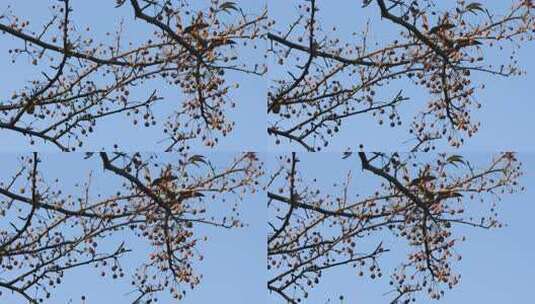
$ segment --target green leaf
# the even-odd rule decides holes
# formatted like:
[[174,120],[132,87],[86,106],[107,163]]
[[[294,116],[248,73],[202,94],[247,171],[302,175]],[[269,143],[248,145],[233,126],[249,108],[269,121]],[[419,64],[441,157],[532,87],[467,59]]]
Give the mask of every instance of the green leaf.
[[473,2],[469,4],[464,8],[468,11],[472,13],[477,15],[477,11],[479,11],[484,12],[485,10],[482,4],[477,2]]
[[198,166],[198,163],[201,163],[208,164],[208,162],[205,158],[204,156],[200,155],[192,155],[188,160],[188,162],[194,165]]
[[446,198],[444,199],[451,198],[459,198],[463,197],[463,194],[459,193],[460,192],[448,191],[439,191],[438,193],[441,198]]
[[229,1],[228,2],[224,2],[219,6],[219,10],[227,12],[227,13],[234,10],[234,11],[238,11],[238,8],[235,2]]
[[457,163],[465,164],[465,162],[462,156],[458,155],[452,155],[447,158],[446,162],[451,164],[455,166],[456,167],[458,167]]

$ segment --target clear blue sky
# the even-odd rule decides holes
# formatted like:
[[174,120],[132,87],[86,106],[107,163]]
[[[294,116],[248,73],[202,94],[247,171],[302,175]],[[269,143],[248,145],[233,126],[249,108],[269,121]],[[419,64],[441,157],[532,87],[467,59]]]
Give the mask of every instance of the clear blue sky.
[[[521,65],[528,73],[525,77],[502,78],[484,75],[474,75],[487,83],[487,88],[478,94],[484,107],[473,114],[482,124],[480,131],[464,145],[463,151],[513,150],[535,151],[535,143],[530,132],[534,127],[532,116],[535,110],[531,85],[534,81],[535,59],[531,56],[535,51],[535,43],[527,42],[518,55]],[[239,106],[228,113],[236,122],[236,128],[230,136],[221,141],[218,150],[286,150],[297,147],[288,145],[276,146],[266,133],[266,88],[285,71],[273,65],[266,77],[253,77],[232,73],[228,74],[230,80],[237,80],[241,87],[232,93]],[[405,127],[392,129],[388,126],[379,126],[370,116],[346,120],[340,133],[330,144],[328,150],[340,150],[363,143],[368,150],[403,150],[409,146],[401,144],[410,138],[407,128],[416,110],[424,108],[428,95],[420,88],[406,87],[404,91],[412,100],[400,108]],[[164,138],[160,125],[150,128],[134,127],[122,114],[101,120],[98,124],[95,133],[86,140],[85,150],[108,148],[117,142],[123,150],[148,150],[163,149],[163,144],[155,144]],[[114,10],[114,1],[102,1],[98,6],[89,1],[73,0],[72,4],[74,11],[72,16],[79,28],[91,25],[95,32],[94,37],[101,37],[105,32],[115,28],[121,19],[125,20],[125,39],[136,42],[140,33],[146,33],[147,28],[142,22],[134,20],[128,5]],[[352,31],[360,29],[367,20],[378,21],[377,7],[371,6],[365,10],[360,8],[360,0],[336,0],[336,5],[331,1],[317,1],[321,12],[318,20],[327,28],[337,25],[341,38],[347,38]],[[32,68],[27,60],[19,60],[16,65],[11,64],[9,56],[0,56],[0,100],[9,97],[14,89],[19,88],[35,77],[40,75],[40,70]],[[34,2],[5,0],[0,7],[2,11],[9,5],[24,18],[31,20],[31,28],[36,30],[49,19],[48,6],[56,1],[42,1]],[[184,98],[179,91],[164,84],[158,85],[153,82],[139,89],[139,97],[157,87],[166,100],[154,108],[159,117],[164,118]],[[277,0],[269,2],[270,15],[277,19],[276,30],[286,30],[288,22],[295,19],[299,1],[292,2]],[[16,134],[1,130],[0,135],[1,140],[12,144],[0,146],[3,151],[15,151],[28,148],[27,141]],[[371,38],[380,41],[396,34],[398,29],[387,23],[380,23],[380,26],[374,27]],[[266,1],[242,1],[236,1],[249,12],[259,12],[264,8]],[[21,46],[21,42],[6,36],[0,36],[0,54],[6,54],[6,50],[14,45]],[[264,62],[263,55],[245,49],[243,55],[246,61]],[[403,82],[386,89],[391,93],[403,87]],[[51,145],[37,145],[39,150],[55,150]],[[511,0],[502,3],[492,2],[488,4],[492,7],[507,5]],[[501,56],[491,54],[488,61],[501,61]],[[438,144],[439,150],[450,149],[445,144]],[[203,149],[202,145],[194,145],[194,149]]]
[[[201,243],[200,252],[204,253],[205,259],[197,265],[197,270],[205,276],[202,282],[195,290],[189,292],[183,303],[188,304],[213,303],[255,303],[266,295],[265,282],[265,228],[266,210],[264,206],[265,199],[263,193],[252,195],[248,194],[239,206],[242,221],[248,225],[246,228],[227,230],[198,225],[197,233],[208,236],[208,242]],[[64,281],[65,283],[52,293],[53,297],[46,303],[63,304],[72,303],[81,304],[80,295],[85,294],[87,298],[86,304],[111,303],[130,303],[133,298],[126,295],[133,288],[129,284],[131,275],[137,266],[147,258],[147,244],[129,234],[118,233],[111,241],[103,244],[116,247],[124,238],[127,246],[135,250],[124,260],[125,280],[102,279],[93,267],[84,267],[72,272],[67,272]],[[108,172],[104,172],[99,157],[83,161],[83,154],[65,154],[53,153],[43,155],[41,167],[44,177],[51,183],[56,177],[63,181],[60,185],[65,194],[72,193],[75,197],[82,194],[73,187],[77,183],[87,181],[88,174],[92,170],[93,193],[114,194],[123,180]],[[2,170],[0,180],[5,181],[13,174],[18,167],[17,154],[0,153],[0,166]],[[226,215],[234,200],[228,200],[226,204],[220,200],[209,202],[207,212],[220,216]],[[222,168],[230,163],[235,155],[231,153],[219,153],[208,156],[216,168]],[[19,298],[4,296],[0,298],[0,303],[13,304],[26,303]],[[177,161],[178,157],[173,157],[169,154],[159,155],[161,161]],[[173,303],[165,292],[159,303]],[[7,223],[3,219],[2,226]]]
[[[533,116],[535,109],[535,101],[533,97],[533,84],[535,80],[535,43],[531,41],[525,43],[518,55],[521,67],[529,73],[523,77],[503,78],[474,73],[475,79],[486,82],[487,88],[479,93],[479,99],[483,105],[481,109],[473,112],[473,117],[483,123],[480,130],[474,137],[465,140],[463,151],[488,151],[505,150],[535,151],[535,143],[531,132],[535,127]],[[414,86],[406,82],[396,81],[378,91],[378,95],[387,98],[393,96],[402,88],[404,95],[412,98],[406,104],[398,107],[403,121],[403,127],[392,128],[386,124],[379,126],[372,116],[359,116],[347,119],[342,124],[341,130],[324,151],[339,151],[363,143],[365,148],[369,151],[386,150],[390,151],[405,150],[409,146],[401,144],[411,138],[408,128],[417,111],[425,108],[429,96],[423,88]],[[367,41],[370,49],[375,42],[381,44],[393,40],[400,30],[398,26],[380,20],[380,16],[377,6],[373,4],[365,9],[361,8],[362,0],[337,0],[333,1],[317,0],[317,7],[321,10],[317,15],[318,21],[327,33],[335,26],[337,30],[334,34],[344,42],[353,42],[356,38],[351,36],[352,32],[362,32],[366,22],[370,21],[370,35]],[[270,1],[269,12],[278,20],[274,28],[284,33],[289,29],[289,22],[297,20],[297,6],[305,1],[281,1]],[[285,68],[272,62],[271,78],[288,77]],[[511,0],[503,1],[479,1],[492,9],[509,6]],[[486,60],[495,64],[504,61],[505,53],[498,55],[494,52],[489,54]],[[274,145],[274,140],[270,140],[270,148],[278,150],[287,150],[294,146],[287,145],[283,139],[280,146]],[[443,143],[437,143],[438,151],[450,148]]]
[[[505,228],[492,231],[471,229],[468,235],[468,241],[459,249],[464,256],[463,261],[455,266],[462,274],[461,285],[447,293],[442,303],[478,302],[489,303],[524,303],[530,296],[531,279],[535,274],[535,252],[531,224],[531,216],[535,210],[532,199],[535,195],[535,174],[531,171],[535,164],[535,154],[519,154],[526,174],[520,181],[528,188],[525,192],[505,197],[499,208],[502,219],[509,225]],[[265,284],[267,274],[265,270],[265,244],[266,222],[265,195],[248,196],[241,206],[242,219],[250,225],[244,229],[227,231],[205,230],[211,241],[202,247],[206,255],[205,261],[198,266],[204,276],[202,284],[185,299],[184,303],[190,304],[213,303],[272,303],[276,297],[266,297]],[[385,256],[384,280],[372,282],[360,280],[350,269],[343,268],[326,273],[322,282],[311,294],[311,303],[325,303],[328,296],[334,298],[343,293],[353,303],[384,303],[389,298],[382,295],[388,289],[387,276],[389,269],[406,256],[395,251]],[[119,180],[115,176],[103,172],[97,159],[83,161],[79,154],[46,154],[42,166],[47,178],[62,177],[65,182],[63,186],[66,192],[72,190],[75,183],[83,180],[92,168],[96,192],[113,193]],[[65,284],[55,292],[54,304],[68,303],[70,297],[77,303],[81,293],[88,295],[88,304],[109,302],[126,303],[125,293],[129,290],[129,285],[102,279],[88,268],[67,274]],[[333,182],[342,180],[349,169],[354,171],[355,181],[353,190],[363,189],[369,193],[376,180],[360,173],[360,164],[355,158],[342,161],[339,153],[301,155],[303,173],[309,177],[318,176],[321,186],[328,190]],[[2,179],[11,174],[16,166],[16,155],[4,153],[0,155],[0,165],[3,170]],[[490,153],[470,153],[465,156],[475,164],[484,164],[489,161]],[[143,243],[128,238],[132,246],[140,246],[140,250],[130,255],[134,262],[144,258]],[[216,165],[223,165],[228,162],[230,154],[216,153],[210,157]],[[268,169],[272,164],[273,154],[261,154],[267,161]],[[215,203],[213,212],[223,212],[225,206]],[[23,303],[5,297],[10,304]],[[160,303],[173,303],[164,297]],[[161,160],[174,159],[168,155]],[[106,293],[101,292],[105,286]]]
[[[245,78],[241,73],[227,72],[228,83],[239,83],[241,87],[230,93],[238,105],[233,109],[229,109],[228,116],[236,122],[235,130],[227,138],[220,138],[220,143],[217,147],[219,151],[265,150],[267,143],[266,124],[266,82],[264,77],[247,75]],[[131,6],[125,5],[119,9],[115,9],[115,1],[109,0],[99,2],[74,0],[70,2],[73,10],[71,15],[73,23],[82,32],[87,26],[91,26],[96,41],[102,40],[106,32],[114,32],[122,19],[124,22],[123,44],[129,41],[136,43],[147,40],[155,29],[147,26],[143,21],[134,19]],[[135,150],[162,151],[165,147],[165,143],[158,143],[165,138],[162,123],[150,128],[132,126],[131,120],[122,114],[103,119],[98,123],[95,131],[84,144],[84,150],[88,151],[108,149],[117,143],[122,150]],[[11,47],[23,47],[23,42],[0,34],[0,101],[10,97],[12,93],[36,78],[42,79],[41,69],[31,66],[31,60],[22,57],[13,65],[7,51]],[[21,1],[5,0],[0,3],[0,16],[10,4],[13,11],[26,20],[30,20],[30,28],[39,33],[52,16],[48,6],[59,3],[55,0],[41,1]],[[130,95],[144,99],[155,89],[166,99],[154,108],[154,112],[161,122],[176,109],[180,109],[180,104],[184,97],[179,88],[170,86],[160,81],[152,81],[140,87]],[[0,139],[11,144],[0,146],[0,151],[17,151],[31,148],[26,139],[15,133],[0,130]],[[243,1],[238,1],[245,12],[252,14],[260,14],[265,8],[263,1]],[[263,52],[253,52],[248,48],[244,48],[242,63],[263,63]],[[34,149],[57,151],[55,147],[43,144],[37,140]],[[193,144],[193,149],[204,149],[204,145]],[[206,1],[190,1],[195,5],[209,3]],[[267,44],[259,42],[259,50]]]
[[[526,191],[503,196],[503,201],[498,204],[499,218],[509,226],[500,229],[490,230],[466,229],[467,241],[461,244],[456,251],[464,256],[461,262],[454,264],[454,269],[461,273],[460,285],[451,290],[446,290],[446,296],[440,301],[431,301],[426,298],[419,298],[416,303],[484,303],[491,304],[514,303],[529,303],[532,296],[532,279],[535,275],[535,245],[532,226],[535,207],[533,203],[535,178],[535,154],[519,154],[519,158],[523,163],[525,174],[521,179],[521,184],[526,186]],[[339,304],[338,296],[344,293],[346,301],[342,304],[388,303],[393,297],[384,294],[391,289],[388,284],[390,271],[406,258],[405,252],[406,247],[404,242],[391,242],[387,236],[384,246],[393,250],[385,254],[382,260],[383,279],[372,281],[359,278],[354,269],[350,266],[324,272],[319,285],[311,291],[308,303],[318,303],[325,304],[330,297],[330,304]],[[377,178],[361,171],[360,162],[356,156],[343,161],[338,153],[310,153],[298,156],[301,161],[299,165],[306,179],[318,178],[318,184],[324,192],[333,193],[328,189],[334,189],[331,184],[344,181],[348,170],[352,170],[353,178],[349,193],[369,193],[374,191],[373,186],[378,182]],[[476,166],[483,166],[489,162],[492,155],[488,153],[466,153],[464,157]],[[422,159],[427,159],[431,155],[420,154]],[[279,299],[274,294],[271,299]]]
[[[532,41],[520,53],[520,60],[528,75],[520,78],[487,78],[487,90],[480,93],[484,105],[476,116],[483,123],[480,132],[468,141],[461,151],[479,152],[467,155],[484,163],[490,155],[483,151],[512,150],[527,152],[519,156],[524,163],[526,192],[507,197],[501,205],[502,218],[510,225],[506,228],[489,232],[473,230],[463,249],[464,259],[458,266],[463,276],[460,286],[448,293],[442,303],[526,303],[532,298],[530,294],[535,271],[535,244],[532,233],[532,215],[535,211],[532,201],[535,196],[535,153],[535,141],[533,137],[535,106],[533,91],[535,64],[535,47]],[[265,247],[266,215],[264,194],[258,194],[242,203],[244,221],[250,224],[246,229],[227,231],[207,231],[212,241],[206,244],[206,260],[198,267],[204,275],[203,283],[184,300],[185,304],[220,303],[273,303],[272,298],[266,295]],[[266,134],[266,88],[281,71],[271,70],[267,77],[254,77],[229,74],[232,79],[237,79],[241,85],[234,93],[238,106],[229,114],[236,120],[236,128],[231,136],[221,141],[217,151],[255,150],[259,151],[288,150],[290,146],[275,147]],[[160,150],[163,146],[154,144],[164,137],[159,126],[148,129],[133,127],[130,121],[119,115],[99,121],[96,131],[86,142],[85,150],[109,149],[112,144],[119,143],[122,149],[130,151]],[[128,6],[114,10],[114,1],[91,1],[73,0],[73,17],[80,28],[91,25],[97,37],[114,28],[122,17],[126,21],[126,38],[135,42],[139,31],[144,31],[145,24],[134,20]],[[356,119],[344,124],[343,131],[330,146],[331,150],[345,149],[349,145],[362,142],[369,150],[391,150],[404,149],[400,144],[409,137],[405,129],[393,130],[386,126],[380,127],[371,119]],[[324,282],[310,295],[322,304],[326,294],[336,298],[341,292],[356,303],[385,303],[388,298],[381,295],[388,289],[387,281],[375,284],[360,281],[351,273],[341,270],[326,275]],[[66,304],[69,297],[78,300],[82,290],[88,295],[88,303],[125,303],[124,293],[130,286],[110,284],[106,281],[83,272],[72,273],[53,304]],[[335,25],[349,33],[368,18],[377,19],[377,11],[359,9],[361,0],[320,0],[321,20],[326,26]],[[6,54],[8,48],[22,43],[0,34],[0,100],[10,96],[11,92],[33,79],[40,72],[23,60],[12,66]],[[51,175],[72,176],[73,181],[80,178],[95,161],[82,161],[75,155],[52,154],[46,157]],[[47,6],[57,1],[25,1],[3,0],[0,5],[0,13],[9,5],[24,18],[31,20],[32,28],[37,30],[49,18]],[[313,155],[309,174],[321,176],[327,184],[342,177],[340,173],[348,163],[339,161],[339,154]],[[282,29],[284,22],[294,18],[298,1],[273,0],[269,2],[271,14],[278,19],[276,29]],[[28,151],[27,142],[18,135],[0,130],[0,151]],[[155,110],[163,118],[183,97],[178,90],[163,86],[158,88],[167,99]],[[425,102],[426,95],[415,90],[406,92],[414,99],[402,111],[406,127],[414,114]],[[0,154],[1,179],[12,170],[14,154]],[[264,8],[265,0],[239,0],[248,10],[258,12]],[[104,176],[101,169],[97,169],[103,191],[112,191],[114,177]],[[375,36],[392,35],[392,26],[374,28]],[[261,55],[246,51],[245,56],[251,60],[263,60]],[[41,144],[33,148],[42,151],[56,150],[50,146]],[[229,156],[213,153],[212,158],[222,162]],[[392,256],[394,261],[404,256]],[[7,304],[19,304],[15,300]]]

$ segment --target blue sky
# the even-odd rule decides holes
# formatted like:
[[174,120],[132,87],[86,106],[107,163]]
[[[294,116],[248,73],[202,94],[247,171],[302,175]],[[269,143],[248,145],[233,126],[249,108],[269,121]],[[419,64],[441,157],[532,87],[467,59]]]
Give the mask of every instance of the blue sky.
[[[480,130],[474,137],[465,139],[466,143],[461,151],[491,151],[504,150],[535,151],[535,144],[531,131],[534,127],[532,116],[535,111],[532,85],[535,81],[535,56],[535,43],[531,41],[524,44],[518,55],[520,66],[527,72],[527,76],[504,78],[474,73],[475,80],[487,83],[486,89],[479,92],[479,99],[483,105],[481,109],[473,112],[473,117],[482,123]],[[361,142],[368,151],[385,150],[391,151],[406,150],[409,146],[403,143],[411,138],[408,128],[417,111],[424,109],[429,96],[423,88],[414,86],[404,81],[397,81],[388,86],[382,87],[378,94],[386,99],[394,95],[402,88],[404,95],[412,98],[405,104],[398,107],[404,124],[398,128],[392,128],[386,124],[379,126],[371,115],[350,118],[344,121],[340,132],[330,141],[329,146],[323,151],[340,151],[349,147],[356,148]],[[335,26],[337,30],[335,34],[344,42],[354,42],[351,33],[362,31],[367,22],[370,21],[370,33],[367,44],[371,47],[374,42],[383,43],[391,41],[399,33],[399,27],[390,23],[381,21],[377,6],[373,4],[365,9],[360,9],[362,0],[336,0],[334,1],[317,1],[318,12],[317,19],[327,33]],[[269,10],[272,16],[276,16],[277,22],[273,29],[286,33],[289,28],[289,23],[296,20],[300,11],[296,7],[304,1],[279,1],[270,1]],[[288,78],[285,67],[270,62],[273,66],[270,75],[270,85],[274,84],[273,80],[281,77]],[[485,5],[496,10],[510,5],[510,0],[503,1],[484,1]],[[486,60],[493,63],[502,62],[506,53],[489,52]],[[285,139],[279,147],[271,139],[269,149],[281,150],[296,149],[296,145],[285,144]],[[443,142],[438,142],[437,147],[438,151],[453,150]]]
[[[499,218],[508,226],[500,229],[491,230],[465,229],[467,240],[458,247],[456,251],[464,256],[461,262],[454,264],[454,269],[461,274],[460,284],[452,290],[447,290],[444,298],[440,301],[431,301],[421,296],[416,303],[487,303],[491,304],[512,303],[527,303],[531,297],[532,278],[535,274],[535,245],[531,218],[535,208],[533,203],[535,178],[533,170],[535,166],[535,154],[522,152],[519,156],[524,168],[524,175],[519,181],[526,187],[526,191],[503,196],[503,200],[498,205]],[[325,272],[318,286],[310,291],[309,303],[319,303],[340,304],[338,297],[343,294],[346,300],[343,304],[388,303],[392,299],[391,295],[384,295],[392,288],[388,285],[390,272],[406,258],[405,253],[406,245],[402,242],[395,242],[385,233],[385,248],[391,248],[392,252],[386,253],[380,263],[383,270],[383,278],[373,281],[359,278],[352,267],[343,267]],[[377,182],[377,178],[361,171],[360,162],[356,156],[343,161],[339,153],[322,153],[306,154],[299,155],[301,172],[307,181],[314,177],[318,177],[318,186],[325,192],[329,192],[333,183],[344,181],[348,170],[353,170],[353,180],[350,193],[370,193]],[[467,153],[463,156],[475,166],[483,166],[491,160],[493,154],[485,153]],[[421,159],[428,159],[431,155],[421,154]],[[270,299],[277,300],[278,296],[274,295]]]
[[[228,83],[239,83],[240,87],[230,93],[230,98],[236,100],[237,106],[229,111],[228,116],[236,122],[235,131],[225,138],[220,138],[220,143],[217,147],[218,151],[265,150],[267,139],[265,122],[266,118],[265,104],[266,80],[260,76],[245,76],[240,73],[228,72]],[[106,33],[115,31],[121,20],[124,20],[124,28],[123,44],[127,41],[138,43],[142,34],[142,40],[147,40],[154,28],[148,28],[143,21],[135,20],[130,6],[126,5],[118,9],[115,8],[115,1],[100,1],[97,6],[91,1],[71,1],[73,24],[81,31],[90,25],[96,41],[103,38]],[[161,142],[165,138],[161,123],[151,128],[135,127],[123,114],[103,119],[97,123],[94,134],[88,138],[84,146],[85,151],[109,149],[116,143],[123,150],[162,151],[166,144]],[[30,60],[22,57],[13,64],[7,50],[13,47],[23,47],[22,41],[13,39],[6,35],[0,35],[0,96],[0,101],[9,98],[13,92],[37,77],[42,77],[40,67],[33,67]],[[0,12],[4,12],[9,4],[13,11],[26,20],[31,20],[31,29],[39,33],[51,17],[50,6],[58,1],[31,1],[8,1],[0,3]],[[184,97],[179,88],[169,86],[162,81],[152,81],[136,90],[132,95],[147,98],[147,93],[156,89],[166,99],[155,106],[154,111],[161,122],[179,106]],[[23,149],[38,149],[42,151],[58,151],[55,147],[36,141],[36,145],[32,148],[26,139],[10,131],[0,130],[0,138],[11,145],[1,145],[0,151],[19,151]],[[248,14],[259,14],[266,8],[262,1],[241,1],[240,4]],[[252,49],[244,48],[242,54],[244,63],[264,63],[263,52],[252,52]],[[192,149],[205,150],[205,146],[195,143]],[[259,49],[265,48],[265,43],[259,42]]]
[[[521,67],[528,72],[526,76],[506,78],[475,74],[476,79],[487,83],[487,88],[478,95],[484,107],[474,113],[475,118],[483,123],[480,131],[463,146],[463,151],[515,150],[522,151],[535,151],[535,141],[531,140],[532,116],[535,110],[530,84],[534,82],[535,59],[529,55],[535,53],[535,44],[528,41],[518,54]],[[237,100],[237,108],[229,111],[229,115],[236,123],[235,130],[217,146],[218,151],[254,150],[259,151],[282,151],[298,147],[289,144],[275,145],[273,139],[268,137],[265,131],[267,118],[265,107],[266,88],[278,77],[287,72],[274,65],[264,77],[246,76],[235,73],[228,73],[229,81],[237,81],[241,87],[230,94]],[[389,87],[388,92],[401,88],[412,99],[399,109],[404,121],[403,127],[393,129],[386,125],[380,126],[370,116],[346,120],[341,131],[331,142],[328,151],[342,150],[363,143],[368,150],[404,150],[409,146],[403,143],[411,138],[406,130],[416,111],[423,108],[428,98],[427,94],[419,88],[405,87],[402,82]],[[165,138],[160,124],[152,128],[135,127],[122,115],[102,119],[98,124],[94,134],[85,141],[84,150],[97,150],[109,148],[116,143],[124,150],[160,150],[164,147],[161,141]],[[122,18],[125,22],[125,39],[136,42],[139,34],[148,32],[144,23],[134,20],[128,5],[115,10],[113,1],[108,1],[98,6],[86,1],[72,1],[73,10],[72,17],[79,29],[91,24],[97,38],[115,28]],[[360,8],[360,1],[336,0],[336,5],[319,0],[318,5],[321,10],[318,20],[328,28],[336,24],[342,38],[347,38],[352,31],[360,29],[368,19],[375,23],[379,18],[374,5],[364,10]],[[33,79],[40,71],[32,67],[26,59],[11,65],[9,56],[0,57],[0,87],[0,100],[9,97],[12,91]],[[1,11],[9,4],[15,12],[32,21],[32,29],[36,30],[47,21],[49,16],[47,7],[54,1],[41,1],[28,5],[26,1],[4,1]],[[156,87],[166,99],[154,108],[159,118],[165,118],[184,97],[178,89],[159,83],[152,82],[138,89],[140,98]],[[292,2],[277,0],[269,2],[270,15],[277,19],[274,30],[285,30],[288,22],[295,19],[299,1]],[[1,130],[2,140],[11,144],[0,147],[1,151],[17,151],[30,148],[25,139],[12,132]],[[373,29],[370,39],[381,41],[396,34],[397,29],[390,24],[381,23]],[[248,12],[257,13],[265,9],[265,1],[243,1],[238,1]],[[20,41],[0,35],[0,53],[5,53],[8,48],[22,45]],[[242,53],[245,61],[263,63],[265,58],[259,53],[246,48]],[[55,151],[55,147],[38,142],[37,149]],[[490,52],[488,61],[500,61],[502,55]],[[438,145],[438,150],[450,150],[443,142]],[[264,50],[268,43],[260,42],[258,50]],[[502,3],[492,2],[489,7],[496,8]],[[192,146],[197,150],[205,148],[197,143]],[[503,1],[505,7],[511,1]],[[97,14],[99,22],[95,22]]]
[[[196,232],[208,236],[208,241],[201,243],[200,252],[204,253],[205,259],[197,264],[197,270],[205,276],[200,285],[188,294],[183,303],[189,304],[218,302],[225,303],[254,303],[266,294],[265,287],[265,244],[264,240],[266,212],[263,193],[259,192],[253,195],[250,194],[238,205],[242,220],[247,226],[243,228],[227,230],[199,225]],[[134,297],[126,295],[133,289],[129,284],[131,275],[139,264],[147,258],[147,244],[143,241],[132,237],[132,235],[119,232],[108,242],[104,243],[115,247],[124,239],[127,245],[135,250],[124,261],[125,276],[123,280],[102,279],[99,275],[100,271],[94,271],[94,267],[84,267],[72,272],[67,272],[63,283],[53,294],[50,303],[63,304],[72,303],[76,304],[81,303],[81,294],[86,295],[87,301],[83,304],[104,303],[129,303]],[[69,154],[52,153],[41,155],[42,161],[41,167],[44,177],[51,183],[56,177],[60,179],[63,192],[79,196],[81,191],[76,191],[75,184],[87,181],[88,173],[92,171],[93,196],[100,192],[104,195],[115,193],[123,181],[109,172],[104,172],[98,156],[85,161],[81,153]],[[5,182],[18,168],[17,154],[0,153],[1,181]],[[225,203],[219,200],[209,202],[207,211],[220,216],[227,214],[234,201],[227,196],[223,196],[230,200]],[[217,168],[222,168],[230,163],[234,155],[230,153],[217,153],[209,158]],[[11,297],[5,291],[0,303],[16,304],[25,302],[18,298]],[[158,157],[163,162],[179,159],[169,154],[163,154]],[[173,303],[163,292],[160,303]],[[1,224],[6,223],[5,218]]]
[[[507,227],[491,231],[470,229],[467,235],[468,239],[459,249],[464,259],[454,267],[462,274],[461,285],[448,293],[441,303],[478,302],[495,304],[507,302],[522,303],[529,298],[531,279],[535,274],[535,247],[531,230],[531,216],[535,210],[532,199],[535,195],[535,189],[529,187],[535,183],[535,175],[531,170],[535,165],[535,154],[522,153],[518,156],[523,163],[525,174],[520,181],[527,188],[525,192],[505,196],[499,207],[500,214]],[[255,195],[249,195],[240,206],[242,219],[249,224],[246,228],[226,231],[201,228],[201,233],[206,233],[211,241],[202,246],[206,259],[197,266],[204,276],[202,284],[196,289],[188,294],[183,303],[191,304],[212,303],[273,303],[277,298],[266,294],[265,282],[268,275],[265,270],[265,240],[267,212],[265,206],[265,194],[261,192]],[[389,298],[384,293],[389,290],[387,275],[390,269],[406,256],[400,251],[394,251],[383,259],[385,279],[373,282],[359,279],[350,268],[340,268],[326,273],[320,285],[311,292],[311,303],[326,303],[328,297],[335,299],[342,293],[353,303],[385,303]],[[79,303],[80,294],[87,294],[87,304],[109,302],[126,303],[126,293],[131,290],[126,281],[120,283],[101,278],[88,267],[66,274],[65,284],[55,291],[54,303]],[[102,171],[98,158],[82,161],[81,154],[43,154],[42,168],[50,181],[57,177],[63,178],[62,188],[72,193],[74,184],[85,179],[89,171],[93,171],[95,192],[108,193],[114,192],[119,181],[115,176]],[[342,160],[339,153],[300,154],[303,174],[309,177],[318,177],[320,186],[329,189],[334,182],[343,180],[348,170],[354,170],[354,191],[361,189],[366,193],[372,192],[376,179],[360,172],[360,164],[356,158]],[[128,238],[129,244],[138,250],[130,255],[132,269],[126,266],[126,278],[137,262],[145,257],[144,242]],[[3,169],[2,180],[12,173],[17,165],[16,154],[2,153],[0,157],[0,165]],[[468,153],[464,156],[475,164],[485,165],[491,157],[490,153]],[[209,156],[215,165],[222,166],[229,161],[231,153],[214,153]],[[268,168],[273,168],[275,154],[261,154]],[[225,205],[214,202],[212,212],[224,212]],[[176,159],[169,155],[160,155],[162,161]],[[13,304],[24,303],[5,296]],[[164,297],[160,303],[173,303]],[[124,236],[117,235],[118,241]]]
[[[520,151],[525,173],[523,181],[527,191],[506,198],[501,205],[501,214],[508,227],[493,231],[472,230],[463,246],[464,258],[457,266],[462,275],[461,284],[439,303],[526,303],[531,299],[530,290],[535,272],[535,244],[532,233],[532,216],[535,212],[532,201],[535,196],[535,141],[533,137],[535,106],[533,91],[535,64],[535,45],[531,41],[519,53],[521,65],[529,74],[510,79],[481,76],[488,88],[479,94],[484,106],[475,116],[482,122],[481,130],[457,152],[484,163],[490,158],[489,151],[508,150]],[[266,220],[265,195],[261,193],[247,198],[242,204],[242,217],[249,226],[243,229],[226,231],[205,230],[212,240],[205,245],[206,259],[198,268],[204,275],[203,283],[184,300],[184,304],[219,303],[273,303],[276,297],[266,296],[265,245]],[[297,149],[289,145],[273,146],[273,140],[266,135],[266,89],[282,71],[272,68],[265,77],[245,76],[229,72],[229,79],[240,82],[240,88],[231,93],[237,100],[237,107],[228,114],[236,121],[236,128],[230,136],[222,140],[210,157],[217,163],[223,164],[229,155],[220,151],[263,150],[265,157],[273,157],[270,152]],[[159,151],[164,146],[157,143],[164,138],[160,126],[149,128],[135,127],[122,115],[101,119],[94,134],[86,140],[85,150],[109,149],[116,142],[123,151]],[[349,120],[330,146],[329,150],[342,150],[357,143],[364,143],[368,150],[404,150],[402,142],[408,138],[407,129],[392,129],[386,126],[380,127],[371,118]],[[389,299],[382,294],[388,289],[387,281],[372,283],[360,280],[351,272],[341,269],[327,274],[322,283],[311,295],[315,303],[325,303],[327,295],[335,298],[342,293],[354,303],[384,303]],[[115,27],[122,17],[126,21],[126,38],[135,41],[140,32],[146,31],[144,23],[134,20],[128,6],[113,10],[114,1],[102,1],[97,5],[92,1],[72,0],[77,26],[91,25],[97,37]],[[64,304],[71,298],[77,303],[82,290],[88,294],[88,303],[125,303],[125,293],[130,288],[125,284],[112,284],[83,270],[69,274],[67,282],[57,293],[54,304]],[[377,12],[371,8],[360,10],[360,0],[319,0],[321,22],[326,25],[335,25],[347,33],[352,31],[369,18],[377,21]],[[24,59],[12,65],[6,54],[8,48],[22,43],[0,34],[0,100],[9,97],[12,91],[32,80],[38,72]],[[1,179],[13,170],[15,153],[32,149],[43,151],[56,151],[54,147],[40,143],[33,147],[17,134],[0,130],[0,151],[9,153],[0,153]],[[82,161],[78,155],[53,154],[46,155],[50,175],[69,176],[69,181],[80,180],[96,161]],[[338,154],[323,154],[310,156],[309,176],[321,176],[326,185],[344,176],[339,173],[347,169],[347,161],[341,162]],[[47,7],[56,1],[24,1],[4,0],[0,6],[0,13],[9,5],[24,18],[30,19],[34,29],[39,29],[49,16]],[[294,19],[298,1],[273,0],[268,3],[271,14],[277,18],[276,30],[285,28],[285,22]],[[158,87],[167,99],[155,108],[160,117],[165,117],[184,97],[177,89],[164,86]],[[422,108],[427,96],[419,90],[413,89],[407,92],[413,99],[401,110],[407,127],[415,111]],[[98,165],[96,172],[103,192],[113,191],[113,177],[102,172]],[[267,2],[263,0],[238,0],[249,12],[260,12]],[[391,26],[373,28],[376,38],[393,35]],[[263,61],[263,55],[246,50],[242,53],[250,61]],[[135,93],[141,94],[154,87],[154,83]],[[396,261],[405,256],[393,255],[389,260]],[[205,151],[204,147],[195,144],[194,150]],[[451,150],[446,145],[440,145],[439,150]],[[9,298],[9,304],[21,303]],[[498,55],[492,53],[491,58],[498,59]]]

